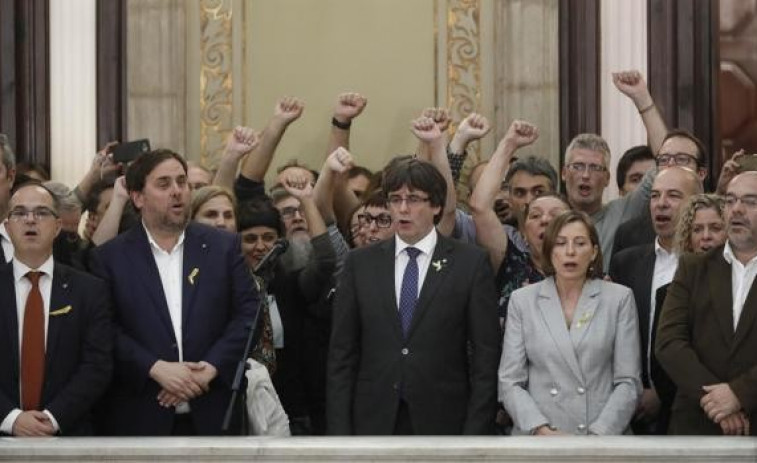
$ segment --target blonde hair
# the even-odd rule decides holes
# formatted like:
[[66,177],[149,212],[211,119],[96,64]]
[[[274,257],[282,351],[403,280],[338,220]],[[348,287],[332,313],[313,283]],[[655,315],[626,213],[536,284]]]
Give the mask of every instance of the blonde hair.
[[691,240],[693,222],[698,210],[713,209],[717,212],[721,219],[724,219],[724,200],[721,196],[714,194],[706,194],[700,193],[690,197],[685,205],[681,210],[675,236],[674,245],[675,250],[680,254],[694,252]]
[[191,210],[191,218],[194,219],[200,208],[206,203],[212,199],[219,196],[224,196],[228,198],[236,215],[237,204],[233,193],[226,188],[215,185],[210,185],[197,189],[192,193]]

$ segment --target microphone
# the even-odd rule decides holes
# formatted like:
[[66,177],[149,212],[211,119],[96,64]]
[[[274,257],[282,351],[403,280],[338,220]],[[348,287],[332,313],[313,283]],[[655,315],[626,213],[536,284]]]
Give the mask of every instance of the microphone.
[[289,244],[286,239],[278,239],[274,244],[270,251],[265,255],[254,269],[252,273],[258,274],[262,270],[264,270],[275,262],[288,248]]

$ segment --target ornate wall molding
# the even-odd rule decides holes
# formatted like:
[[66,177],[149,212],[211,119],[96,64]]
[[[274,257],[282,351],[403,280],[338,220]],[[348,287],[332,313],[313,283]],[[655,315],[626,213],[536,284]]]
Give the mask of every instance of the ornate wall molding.
[[[447,64],[447,103],[452,119],[454,128],[469,112],[479,111],[481,94],[481,49],[480,36],[481,32],[480,19],[481,4],[480,0],[448,0],[446,4],[447,8]],[[471,149],[470,157],[478,159],[480,155],[478,145]]]
[[200,5],[200,44],[201,48],[200,77],[201,100],[200,105],[200,124],[201,164],[208,166],[214,165],[222,154],[226,137],[232,128],[232,63],[232,0],[201,0]]

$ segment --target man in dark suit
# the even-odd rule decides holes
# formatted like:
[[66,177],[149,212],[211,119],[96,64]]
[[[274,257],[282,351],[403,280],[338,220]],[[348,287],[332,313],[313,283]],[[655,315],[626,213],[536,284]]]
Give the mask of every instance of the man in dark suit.
[[132,201],[141,214],[141,223],[96,250],[94,268],[109,284],[114,297],[116,334],[114,381],[101,409],[102,433],[116,435],[209,435],[220,434],[236,366],[243,355],[247,335],[258,306],[257,294],[241,254],[239,238],[222,230],[189,222],[189,191],[186,163],[178,154],[164,149],[142,154],[126,172],[126,184]]
[[757,172],[746,172],[735,177],[727,187],[725,212],[728,231],[727,243],[704,254],[683,256],[664,303],[657,335],[656,352],[660,362],[678,387],[670,424],[671,434],[744,434],[757,435],[757,427],[748,424],[757,411],[757,299],[757,290],[753,283],[757,268]]
[[658,289],[671,282],[678,263],[678,255],[673,246],[679,212],[690,196],[702,192],[702,186],[698,176],[690,169],[674,166],[659,172],[652,185],[650,204],[650,214],[656,235],[654,244],[642,245],[626,249],[614,255],[611,261],[609,274],[612,281],[628,287],[633,290],[638,312],[641,337],[643,395],[632,426],[635,434],[665,434],[666,430],[661,427],[658,419],[661,411],[659,395],[657,385],[650,382],[650,371],[657,360],[653,353],[650,335],[655,317],[656,298]]
[[52,256],[53,242],[61,227],[57,201],[50,191],[38,184],[27,184],[18,189],[9,200],[10,211],[5,225],[14,246],[13,262],[0,264],[0,361],[0,433],[16,436],[87,435],[93,434],[91,409],[108,385],[112,371],[112,330],[109,311],[110,301],[106,286],[102,281],[54,261]]
[[353,252],[347,259],[336,294],[328,369],[327,414],[329,433],[338,435],[443,434],[487,434],[492,432],[496,407],[496,375],[500,349],[499,329],[493,276],[484,251],[440,236],[435,227],[445,203],[446,186],[442,176],[433,165],[413,159],[396,162],[385,174],[383,184],[397,232],[394,238]]

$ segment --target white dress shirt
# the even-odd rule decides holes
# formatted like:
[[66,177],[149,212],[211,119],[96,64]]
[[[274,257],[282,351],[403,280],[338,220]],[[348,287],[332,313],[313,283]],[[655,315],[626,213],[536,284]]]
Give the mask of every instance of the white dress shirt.
[[[650,301],[650,306],[647,347],[647,358],[645,359],[648,372],[651,372],[652,340],[652,331],[654,327],[655,314],[656,310],[656,294],[658,289],[663,286],[672,282],[678,265],[678,255],[673,251],[669,252],[661,246],[658,237],[654,241],[655,256],[655,260],[651,290]],[[650,383],[653,382],[649,377]]]
[[399,235],[395,235],[396,239],[395,254],[395,291],[397,304],[399,305],[402,283],[405,270],[409,260],[409,256],[404,252],[406,248],[413,247],[421,251],[417,256],[416,261],[418,265],[419,275],[417,288],[419,296],[421,291],[433,254],[438,238],[436,229],[432,227],[432,230],[423,238],[413,245],[409,245],[400,238]]
[[726,242],[723,253],[724,259],[731,265],[732,273],[733,325],[734,331],[736,331],[742,310],[757,273],[757,256],[753,258],[745,265],[740,262],[735,256],[729,242]]
[[[153,238],[146,225],[145,230],[159,274],[167,305],[177,345],[179,361],[183,361],[182,301],[183,285],[182,279],[183,267],[183,254],[184,232],[181,233],[177,242],[169,252],[162,249]],[[186,413],[190,412],[188,403],[184,402],[176,406],[176,413]]]
[[14,248],[12,243],[6,230],[4,222],[0,221],[0,243],[4,252],[6,262],[10,262],[14,254]]
[[[19,353],[19,369],[21,364],[21,356],[23,340],[23,327],[26,303],[32,284],[25,274],[31,271],[37,271],[42,272],[39,282],[39,289],[43,300],[45,340],[46,345],[52,286],[52,278],[54,266],[53,256],[50,256],[39,268],[33,269],[14,258],[12,265],[13,269],[18,327]],[[22,413],[22,409],[16,408],[11,411],[0,424],[0,432],[11,434],[17,417]],[[57,421],[48,410],[44,410],[50,419],[55,431],[60,430]],[[22,389],[19,377],[19,396],[22,402],[21,393]]]

